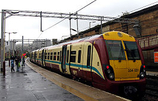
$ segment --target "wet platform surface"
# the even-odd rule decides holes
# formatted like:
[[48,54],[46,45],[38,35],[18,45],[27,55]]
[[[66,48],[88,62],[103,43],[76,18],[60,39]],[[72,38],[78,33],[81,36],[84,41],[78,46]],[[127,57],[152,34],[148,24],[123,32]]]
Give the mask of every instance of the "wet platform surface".
[[7,66],[8,63],[6,61],[6,74],[5,78],[0,72],[0,101],[84,101],[82,100],[89,101],[129,101],[129,100],[101,90],[95,88],[73,80],[65,77],[56,73],[49,71],[31,63],[29,60],[26,60],[27,65],[25,66],[24,71],[24,72],[14,72],[10,72],[10,67]]
[[24,72],[10,72],[10,66],[9,68],[6,61],[6,74],[5,78],[1,72],[0,75],[0,101],[82,101],[84,100],[74,95],[69,92],[58,86],[52,82],[48,80],[44,77],[30,68],[26,65],[24,69]]

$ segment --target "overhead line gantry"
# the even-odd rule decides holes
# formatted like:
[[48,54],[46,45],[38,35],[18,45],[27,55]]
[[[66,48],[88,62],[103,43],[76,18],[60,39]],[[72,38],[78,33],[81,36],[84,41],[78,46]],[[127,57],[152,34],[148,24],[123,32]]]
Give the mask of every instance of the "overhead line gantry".
[[[4,39],[5,27],[5,20],[10,17],[13,16],[19,16],[36,17],[40,17],[41,26],[40,27],[41,32],[45,31],[46,30],[42,30],[42,18],[60,18],[64,19],[62,20],[58,23],[56,24],[58,24],[66,19],[69,19],[70,21],[70,37],[71,35],[71,19],[78,20],[78,19],[81,20],[87,20],[100,21],[101,23],[101,34],[102,32],[102,22],[105,21],[107,22],[112,21],[110,22],[124,23],[139,24],[139,21],[134,19],[122,18],[112,17],[102,16],[94,15],[90,15],[78,14],[78,12],[72,13],[67,13],[51,12],[36,11],[20,10],[9,10],[5,9],[7,10],[2,10],[1,15],[2,13],[1,18],[1,68],[2,70],[4,57],[4,41],[3,37]],[[51,28],[50,26],[48,29]]]
[[133,19],[123,18],[111,17],[105,16],[91,15],[87,15],[75,13],[64,13],[54,12],[50,12],[34,11],[18,10],[3,10],[4,13],[9,14],[9,15],[5,17],[7,18],[11,16],[23,16],[34,17],[38,17],[53,18],[59,18],[72,19],[76,20],[77,19],[84,20],[88,20],[103,21],[110,21],[114,22],[127,23],[134,23],[132,24],[138,23],[138,20]]

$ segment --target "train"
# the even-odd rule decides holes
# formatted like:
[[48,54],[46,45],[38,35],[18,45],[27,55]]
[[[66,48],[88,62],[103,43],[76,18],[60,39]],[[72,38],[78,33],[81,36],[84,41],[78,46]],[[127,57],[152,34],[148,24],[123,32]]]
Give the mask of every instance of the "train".
[[129,35],[126,33],[118,31],[110,31],[102,34],[95,35],[79,39],[73,40],[55,45],[46,47],[32,51],[30,54],[30,60],[35,63],[43,67],[44,68],[48,68],[62,74],[71,76],[74,79],[82,80],[83,81],[89,82],[93,85],[91,86],[116,94],[122,94],[122,93],[127,96],[134,96],[138,97],[143,96],[145,92],[146,78],[146,69],[145,71],[146,66],[144,64],[144,60],[142,52],[138,42],[137,41],[133,36]]

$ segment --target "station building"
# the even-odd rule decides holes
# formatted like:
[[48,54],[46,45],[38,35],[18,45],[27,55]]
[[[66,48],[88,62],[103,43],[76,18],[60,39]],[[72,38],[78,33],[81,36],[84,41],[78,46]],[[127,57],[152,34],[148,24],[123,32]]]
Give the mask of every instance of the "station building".
[[[112,22],[114,21],[107,22],[103,24],[102,25],[102,32],[113,31],[121,31],[129,34],[130,35],[134,36],[138,41],[142,49],[145,61],[145,64],[149,67],[154,67],[158,66],[158,4],[154,5],[153,5],[147,8],[142,9],[138,11],[121,16],[120,18],[124,18],[135,19],[139,21],[139,23],[137,24],[117,22]],[[79,33],[79,37],[77,34],[70,37],[64,40],[65,41],[73,40],[76,39],[101,33],[101,29],[100,25],[98,25],[94,27],[87,30],[83,31]]]

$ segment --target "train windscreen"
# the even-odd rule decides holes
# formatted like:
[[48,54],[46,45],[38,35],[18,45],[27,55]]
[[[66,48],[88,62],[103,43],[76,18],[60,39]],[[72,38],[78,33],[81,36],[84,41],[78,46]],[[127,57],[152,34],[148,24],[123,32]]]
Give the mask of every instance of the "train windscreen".
[[122,44],[122,42],[121,41],[111,40],[105,40],[108,52],[109,58],[111,60],[126,60],[124,50]]
[[139,51],[138,50],[137,43],[135,42],[124,41],[125,46],[127,54],[128,60],[140,60]]

